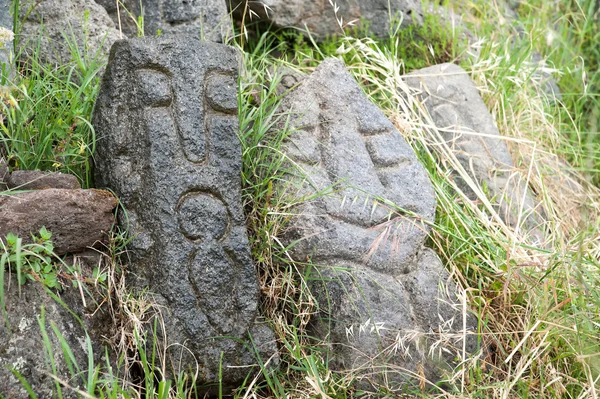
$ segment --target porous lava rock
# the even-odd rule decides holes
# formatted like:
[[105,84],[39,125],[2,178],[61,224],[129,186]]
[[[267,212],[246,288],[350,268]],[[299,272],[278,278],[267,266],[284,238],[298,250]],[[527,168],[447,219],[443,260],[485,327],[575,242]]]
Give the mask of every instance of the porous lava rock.
[[232,25],[225,0],[195,0],[191,1],[171,0],[147,0],[142,3],[143,8],[140,9],[140,0],[125,0],[119,3],[118,8],[116,2],[112,0],[95,0],[107,10],[117,26],[119,23],[124,32],[130,37],[136,37],[138,28],[134,20],[139,16],[143,16],[143,24],[145,36],[155,36],[159,31],[163,34],[186,34],[201,39],[221,43],[230,34]]
[[100,187],[110,187],[119,197],[126,211],[121,216],[121,225],[130,231],[129,255],[132,287],[147,288],[155,302],[162,305],[167,337],[162,337],[175,364],[184,370],[199,371],[198,384],[217,383],[221,371],[224,390],[238,386],[254,368],[256,361],[249,336],[263,359],[270,359],[277,351],[272,331],[260,321],[258,311],[259,290],[256,272],[251,257],[241,200],[241,144],[238,139],[237,78],[241,59],[232,47],[194,39],[191,36],[166,36],[117,42],[113,47],[94,112],[93,122],[98,139],[95,161],[95,180]]
[[117,204],[116,198],[108,191],[91,189],[87,190],[73,189],[47,189],[34,191],[15,193],[5,193],[0,196],[0,241],[9,233],[13,233],[23,238],[24,242],[30,242],[32,233],[37,235],[43,226],[52,233],[51,239],[54,245],[54,250],[58,255],[83,251],[90,247],[97,246],[107,241],[107,235],[114,222],[114,210]]
[[[255,1],[237,0],[227,0],[233,15],[238,21],[246,23],[261,21],[273,24],[278,27],[287,28],[296,28],[308,31],[313,38],[322,39],[329,35],[343,33],[339,21],[343,26],[352,21],[356,26],[362,21],[367,23],[371,32],[377,36],[382,37],[390,36],[390,17],[402,19],[402,27],[406,27],[413,23],[421,24],[423,20],[423,12],[420,0],[337,0],[333,2],[326,0],[305,1],[301,0],[259,0]],[[333,8],[338,7],[337,14]]]
[[341,62],[335,59],[327,59],[309,76],[283,98],[280,111],[291,113],[291,133],[284,145],[284,151],[291,161],[290,168],[294,170],[278,188],[279,195],[300,203],[293,210],[283,240],[295,261],[309,264],[311,288],[318,301],[319,311],[311,323],[316,335],[327,342],[332,351],[334,368],[359,371],[362,379],[376,385],[384,382],[389,387],[400,388],[408,384],[419,384],[410,376],[423,375],[432,382],[440,378],[442,370],[452,368],[455,359],[467,356],[475,350],[476,319],[459,305],[458,291],[436,254],[423,246],[430,230],[426,221],[433,222],[435,215],[436,201],[433,187],[426,172],[413,151],[390,121],[365,95]]
[[36,171],[22,171],[14,171],[8,175],[6,182],[9,189],[28,190],[37,190],[50,188],[67,189],[80,189],[81,186],[78,180],[74,175],[68,174],[50,172]]

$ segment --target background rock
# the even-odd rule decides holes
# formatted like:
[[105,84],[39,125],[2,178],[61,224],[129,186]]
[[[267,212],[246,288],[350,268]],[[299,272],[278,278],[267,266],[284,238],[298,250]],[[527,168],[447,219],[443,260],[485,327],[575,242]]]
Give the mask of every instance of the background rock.
[[258,282],[249,247],[241,201],[241,145],[237,137],[238,126],[236,93],[239,57],[233,48],[187,37],[163,36],[158,37],[118,42],[113,47],[94,113],[93,122],[98,138],[95,169],[96,183],[115,190],[127,212],[127,220],[121,219],[122,226],[127,227],[132,237],[129,247],[133,285],[154,293],[154,301],[163,306],[167,339],[174,362],[186,370],[199,368],[198,384],[207,384],[217,382],[222,359],[224,389],[237,387],[252,370],[256,360],[244,344],[251,332],[264,360],[276,353],[275,338],[269,329],[258,322]]
[[9,176],[9,172],[7,164],[3,156],[0,153],[0,192],[6,190],[7,186],[6,182]]
[[[380,110],[370,102],[339,60],[327,59],[295,89],[283,98],[281,112],[292,112],[290,136],[285,145],[285,152],[298,168],[297,173],[288,175],[287,182],[279,187],[280,194],[298,190],[294,199],[305,198],[296,208],[285,234],[284,243],[296,261],[311,263],[316,271],[309,278],[320,309],[314,321],[315,335],[330,342],[336,367],[344,369],[359,369],[367,379],[374,373],[393,385],[406,384],[410,371],[418,375],[421,365],[425,375],[433,381],[440,377],[440,368],[449,367],[462,343],[446,341],[440,346],[453,354],[448,356],[428,355],[433,341],[445,340],[431,332],[456,332],[463,329],[463,317],[468,319],[467,328],[476,330],[476,320],[452,307],[456,302],[456,291],[440,261],[432,251],[423,247],[429,229],[421,220],[434,221],[436,203],[434,191],[427,174],[412,150]],[[407,340],[405,349],[400,350],[405,336],[418,338],[418,342]],[[473,336],[467,347],[469,351],[475,350]],[[393,372],[399,369],[409,370],[404,373]]]
[[[22,286],[20,296],[16,275],[5,272],[3,291],[6,308],[6,316],[2,315],[0,327],[0,393],[6,398],[24,398],[29,396],[23,386],[6,366],[14,367],[27,381],[39,398],[56,398],[55,380],[48,375],[52,373],[51,358],[56,368],[56,376],[73,387],[85,390],[88,366],[88,349],[86,339],[86,330],[90,336],[95,364],[107,364],[102,357],[104,351],[92,322],[83,313],[91,313],[96,310],[93,304],[91,311],[84,309],[78,289],[68,288],[60,294],[61,300],[73,313],[62,307],[38,282],[29,282]],[[81,373],[76,375],[70,371],[59,339],[53,330],[52,325],[61,333],[72,352],[78,366],[74,368],[76,374],[78,367]],[[40,326],[42,318],[42,307],[44,312],[44,326],[49,338],[52,357],[47,353],[48,348],[44,343]],[[62,388],[64,398],[75,398],[79,397],[70,389]],[[108,324],[98,320],[106,315],[102,312],[96,312],[94,318],[97,325]],[[79,320],[73,315],[78,314]]]
[[[230,35],[232,26],[225,0],[195,0],[191,1],[169,0],[147,0],[143,2],[144,20],[144,31],[146,36],[155,36],[159,30],[164,34],[187,34],[213,42],[223,42],[225,37]],[[125,33],[130,37],[137,36],[137,26],[122,7],[120,13],[121,25]],[[118,28],[118,15],[115,0],[97,0],[109,13]],[[141,14],[139,0],[123,0],[125,8],[136,17]]]
[[12,15],[10,11],[10,8],[12,4],[12,0],[0,0],[0,27],[3,27],[12,30],[13,26]]
[[[312,37],[324,39],[326,35],[338,34],[343,32],[339,26],[334,9],[328,0],[316,0],[312,1],[296,0],[261,0],[245,2],[247,0],[227,0],[235,18],[240,22],[243,18],[245,23],[256,21],[257,17],[262,21],[273,24],[278,27],[308,29]],[[420,0],[338,0],[334,2],[340,7],[337,18],[343,18],[344,24],[355,20],[358,27],[361,18],[370,24],[370,31],[377,36],[383,37],[389,35],[389,15],[403,15],[402,26],[406,27],[414,22],[420,24],[423,20],[423,12]],[[253,13],[251,18],[250,11]]]
[[[8,175],[6,182],[9,189],[28,190],[37,190],[50,188],[65,189],[80,189],[81,187],[79,181],[75,176],[68,174],[37,171],[14,171]],[[2,180],[0,170],[0,181]]]
[[[527,183],[515,169],[508,147],[500,135],[492,117],[473,82],[463,69],[453,64],[441,64],[416,71],[406,76],[405,81],[408,85],[418,90],[418,96],[427,108],[444,139],[448,144],[467,173],[472,173],[474,180],[482,187],[486,186],[489,193],[488,197],[496,204],[496,209],[506,224],[515,228],[519,223],[537,239],[542,242],[544,229],[541,205],[537,202],[528,190]],[[475,200],[474,191],[463,181],[460,187]]]
[[101,190],[81,190],[47,189],[16,194],[0,195],[0,240],[10,232],[22,237],[24,242],[31,241],[30,232],[38,235],[41,227],[45,226],[52,234],[55,252],[60,255],[67,253],[78,252],[104,241],[113,224],[114,219],[113,212],[117,204],[117,200],[111,193]]
[[22,26],[20,47],[26,54],[30,54],[32,50],[38,48],[36,40],[42,40],[39,48],[41,60],[60,64],[71,60],[71,53],[67,39],[76,43],[82,54],[86,48],[88,54],[100,53],[100,59],[106,58],[113,42],[119,39],[121,35],[108,15],[105,9],[97,4],[92,0],[46,0],[39,2],[32,0],[21,1],[21,10],[27,10],[33,6],[33,11],[29,15]]
[[[2,79],[3,67],[4,69],[4,76],[8,78],[12,78],[13,71],[12,67],[13,59],[13,41],[8,41],[0,44],[0,86],[3,84]],[[7,0],[0,0],[0,28],[4,28],[13,31],[13,24],[12,15],[9,11],[13,1]]]

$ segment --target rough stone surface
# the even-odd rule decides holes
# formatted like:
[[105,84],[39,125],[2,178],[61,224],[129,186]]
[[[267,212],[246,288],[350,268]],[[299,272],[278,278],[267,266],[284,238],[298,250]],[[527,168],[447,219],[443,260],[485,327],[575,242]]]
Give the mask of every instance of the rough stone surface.
[[13,30],[12,29],[12,16],[10,12],[10,8],[13,2],[10,0],[0,0],[0,27],[2,27]]
[[[25,53],[30,53],[32,48],[37,48],[33,43],[41,39],[40,56],[42,60],[58,63],[66,62],[71,59],[71,52],[64,36],[71,40],[75,40],[80,51],[87,48],[90,54],[100,53],[101,57],[107,57],[110,47],[114,41],[118,40],[121,36],[105,9],[91,0],[45,0],[36,5],[25,21],[22,27],[20,45]],[[32,6],[32,0],[22,1],[21,10]]]
[[[57,377],[77,388],[82,389],[87,376],[88,350],[86,339],[86,330],[90,336],[95,364],[107,364],[102,358],[104,351],[96,337],[93,323],[83,313],[91,313],[96,310],[93,304],[91,310],[84,308],[78,289],[68,288],[60,294],[61,300],[73,312],[78,315],[79,320],[51,297],[41,284],[34,282],[29,282],[22,286],[20,296],[16,274],[5,273],[5,277],[3,290],[6,309],[6,318],[3,313],[0,325],[0,394],[7,398],[24,398],[29,397],[23,386],[6,366],[13,367],[25,378],[39,398],[53,398],[58,396],[55,390],[55,380],[49,375],[52,371],[47,348],[43,342],[40,324],[43,316],[45,330],[48,335]],[[76,376],[69,371],[59,339],[51,327],[52,322],[69,346],[79,367],[84,373]],[[75,398],[80,397],[65,387],[62,392],[64,398]],[[96,312],[95,319],[106,316],[103,312]],[[85,331],[80,324],[85,323]]]
[[[506,143],[501,137],[492,117],[473,82],[463,69],[453,64],[442,64],[413,72],[404,78],[408,85],[418,90],[418,95],[425,105],[443,136],[466,171],[472,174],[481,187],[486,186],[491,200],[495,196],[496,209],[507,225],[516,227],[519,223],[537,239],[543,240],[543,224],[542,209],[528,190],[526,182],[519,173],[515,173],[515,168]],[[462,182],[463,190],[475,199],[474,192],[467,184]]]
[[[11,40],[4,43],[0,42],[0,85],[2,85],[2,77],[11,78],[13,73],[12,62],[12,52],[13,44]],[[4,28],[12,31],[13,26],[12,16],[9,10],[12,3],[10,0],[0,0],[0,28]]]
[[0,154],[0,192],[1,192],[7,189],[7,185],[6,183],[9,176],[9,172],[7,164],[4,158]]
[[0,240],[10,232],[17,234],[25,241],[30,240],[30,233],[37,234],[43,225],[51,232],[56,254],[61,255],[67,253],[78,252],[104,241],[114,222],[113,212],[118,202],[111,193],[101,190],[85,190],[48,189],[0,196]]
[[[190,1],[172,0],[145,0],[143,4],[144,25],[145,35],[154,36],[159,30],[164,34],[187,34],[213,42],[222,42],[231,32],[231,22],[225,0],[194,0]],[[130,37],[136,37],[137,27],[122,6],[118,11],[114,0],[95,0],[107,10],[117,26],[120,13],[121,26],[124,32]],[[122,2],[126,9],[136,16],[141,14],[139,0],[126,0]]]
[[196,359],[179,346],[171,346],[171,354],[184,369],[199,367],[199,384],[217,381],[222,352],[224,387],[235,387],[252,371],[251,367],[229,367],[255,364],[255,360],[244,344],[251,333],[263,359],[268,359],[276,350],[273,333],[257,321],[258,291],[257,277],[251,257],[241,202],[241,146],[237,137],[238,128],[236,94],[239,57],[233,48],[218,44],[173,36],[160,37],[117,42],[113,47],[94,112],[93,123],[98,137],[95,174],[98,185],[108,187],[116,192],[127,212],[129,230],[133,238],[129,247],[131,269],[136,276],[132,284],[139,287],[148,287],[157,302],[164,305],[168,342],[184,345]]
[[[312,1],[296,0],[260,0],[247,2],[243,0],[227,0],[235,18],[241,21],[243,17],[246,22],[258,19],[274,24],[279,27],[292,27],[309,30],[311,36],[321,39],[328,35],[342,33],[339,26],[334,9],[329,0],[316,0]],[[370,30],[376,35],[382,37],[389,36],[389,15],[403,15],[402,26],[406,27],[414,22],[421,24],[423,19],[423,12],[420,0],[338,0],[334,2],[339,6],[337,18],[342,18],[345,24],[356,19],[356,25],[363,19],[370,24]]]
[[[79,181],[75,176],[68,174],[57,173],[37,171],[13,171],[8,177],[6,182],[9,189],[28,190],[37,190],[50,188],[63,189],[80,189],[81,187]],[[0,181],[2,180],[1,171],[1,166],[0,169]]]
[[[288,181],[279,188],[279,193],[288,193],[297,189],[295,196],[306,199],[297,207],[285,235],[285,245],[294,244],[289,251],[295,259],[304,262],[309,261],[317,267],[312,279],[320,310],[314,324],[317,336],[329,338],[338,367],[364,369],[366,375],[373,371],[395,384],[406,384],[406,377],[392,372],[399,367],[416,373],[421,365],[426,375],[433,379],[440,376],[440,365],[448,366],[448,359],[428,355],[429,345],[425,343],[417,348],[416,342],[407,341],[409,355],[388,353],[391,344],[402,342],[400,338],[412,334],[420,340],[431,331],[457,331],[463,329],[461,312],[443,304],[456,302],[456,291],[453,284],[447,285],[448,297],[437,287],[445,285],[448,275],[436,255],[430,250],[423,247],[429,229],[421,220],[434,220],[436,203],[434,191],[427,174],[412,150],[381,111],[369,101],[340,61],[328,58],[296,88],[284,97],[282,111],[292,113],[292,132],[285,145],[286,153],[298,168],[298,173],[288,175]],[[476,325],[472,317],[466,316],[471,330]],[[449,344],[443,347],[451,351],[453,345]]]

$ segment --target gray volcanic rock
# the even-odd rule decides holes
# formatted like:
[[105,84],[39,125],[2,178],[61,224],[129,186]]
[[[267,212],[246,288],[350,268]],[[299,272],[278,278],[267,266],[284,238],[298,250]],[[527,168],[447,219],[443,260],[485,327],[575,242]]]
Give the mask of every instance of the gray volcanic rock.
[[302,29],[307,28],[312,36],[321,39],[328,35],[342,33],[337,19],[342,18],[344,23],[355,21],[357,26],[362,18],[370,24],[370,31],[377,36],[384,37],[389,35],[390,23],[390,15],[402,18],[402,26],[406,27],[414,22],[420,24],[423,20],[423,12],[420,0],[336,0],[335,4],[339,7],[336,20],[334,9],[329,0],[316,0],[312,1],[296,0],[260,0],[256,1],[236,0],[227,0],[230,8],[235,18],[240,21],[244,19],[245,23],[259,19],[273,24],[279,27],[293,27]]
[[[228,12],[225,0],[195,0],[191,1],[171,0],[147,0],[143,2],[144,32],[146,36],[155,36],[159,30],[164,34],[185,34],[215,42],[223,42],[231,31],[232,25]],[[141,15],[140,0],[123,0],[124,7],[117,10],[116,2],[112,0],[95,0],[107,10],[117,26],[119,22],[119,13],[122,28],[128,36],[135,37],[137,33],[137,27],[126,10],[135,16]]]
[[[507,225],[515,227],[519,224],[539,240],[543,240],[543,211],[529,191],[525,180],[519,173],[515,173],[515,168],[506,143],[502,139],[493,119],[473,82],[463,69],[453,64],[441,64],[416,71],[404,77],[406,83],[419,91],[419,97],[426,106],[436,125],[440,129],[444,139],[448,142],[465,170],[473,174],[474,180],[487,187],[490,199],[495,198],[496,209]],[[470,187],[462,182],[463,190],[475,197]]]
[[12,30],[12,23],[13,25],[12,16],[10,10],[13,1],[9,0],[0,0],[0,27],[3,27]]
[[[19,289],[16,274],[5,272],[3,287],[6,314],[2,313],[2,321],[0,325],[0,389],[0,396],[7,398],[25,398],[29,396],[21,383],[8,368],[14,368],[30,385],[39,398],[53,398],[57,397],[55,380],[50,376],[53,372],[47,347],[42,337],[41,325],[43,325],[48,337],[49,346],[52,351],[52,359],[56,368],[56,376],[73,387],[85,390],[88,362],[88,344],[86,333],[90,339],[95,365],[106,365],[100,337],[103,333],[99,326],[106,326],[109,322],[106,311],[97,309],[97,304],[104,298],[96,298],[97,302],[87,299],[91,309],[84,308],[79,290],[67,285],[60,295],[61,300],[68,310],[58,303],[39,282],[28,282]],[[61,342],[51,326],[56,327],[69,347],[78,366],[73,366],[74,372],[70,372]],[[62,387],[62,397],[75,399],[81,397],[70,389]],[[82,265],[85,275],[91,275],[91,270]],[[92,313],[94,318],[83,317]]]
[[[2,76],[12,79],[13,69],[12,62],[13,64],[12,55],[13,45],[12,41],[8,41],[4,42],[0,36],[0,87],[2,84]],[[13,1],[7,0],[0,0],[0,28],[4,28],[12,31],[13,27],[12,15],[9,11]]]
[[71,51],[65,37],[69,40],[73,40],[81,52],[88,48],[88,54],[94,54],[99,53],[101,57],[106,57],[113,42],[121,38],[121,35],[108,15],[105,9],[97,4],[92,0],[46,0],[39,2],[32,0],[21,1],[21,9],[25,10],[33,6],[33,11],[28,15],[22,26],[20,45],[23,51],[29,54],[32,48],[38,48],[35,44],[37,40],[41,40],[41,45],[39,46],[40,58],[44,61],[59,63],[65,62],[71,59]]
[[55,252],[60,255],[67,253],[79,252],[105,241],[114,221],[113,212],[117,204],[116,198],[109,192],[102,190],[89,190],[48,189],[0,196],[0,241],[10,232],[22,237],[25,242],[31,241],[30,233],[37,234],[43,225],[52,233],[52,240]]
[[[78,180],[75,176],[68,174],[48,172],[38,171],[13,171],[7,178],[6,183],[9,189],[30,190],[37,190],[50,188],[65,189],[81,189],[81,186]],[[0,181],[2,180],[1,171],[0,173]]]
[[7,181],[9,176],[9,172],[7,164],[4,158],[0,155],[0,192],[6,190],[7,186],[6,181]]
[[[281,111],[291,113],[291,133],[283,148],[298,169],[277,189],[281,195],[295,190],[294,199],[301,199],[286,230],[284,243],[296,261],[313,263],[315,270],[309,279],[319,303],[319,311],[313,325],[317,336],[329,339],[337,366],[345,369],[356,368],[363,370],[366,378],[373,371],[393,384],[405,384],[410,378],[393,370],[403,369],[417,373],[421,365],[425,375],[434,380],[440,376],[440,367],[450,367],[452,356],[429,355],[432,340],[443,340],[433,332],[456,332],[463,329],[461,311],[443,303],[456,304],[456,288],[450,283],[443,291],[438,287],[447,285],[448,275],[435,253],[423,247],[429,228],[422,220],[434,221],[436,202],[434,191],[425,170],[398,131],[377,107],[369,101],[340,61],[328,58],[310,76],[283,98]],[[442,347],[454,355],[463,344],[448,341]],[[475,330],[476,320],[465,314],[468,329]],[[467,348],[473,350],[474,340],[470,339]],[[411,343],[409,336],[420,341]]]
[[154,39],[150,38],[118,42],[114,45],[95,108],[93,122],[98,137],[95,176],[98,185],[113,188],[127,212],[121,220],[122,227],[129,227],[132,239],[129,249],[132,270],[136,277],[132,283],[141,288],[148,287],[158,303],[163,305],[167,338],[170,348],[174,361],[186,370],[199,368],[199,383],[213,383],[218,379],[222,353],[223,385],[232,388],[244,380],[256,362],[246,344],[250,333],[264,360],[277,353],[273,333],[264,325],[258,323],[258,282],[250,252],[241,200],[241,145],[237,136],[238,126],[236,97],[239,56],[232,48],[187,37],[163,36]]

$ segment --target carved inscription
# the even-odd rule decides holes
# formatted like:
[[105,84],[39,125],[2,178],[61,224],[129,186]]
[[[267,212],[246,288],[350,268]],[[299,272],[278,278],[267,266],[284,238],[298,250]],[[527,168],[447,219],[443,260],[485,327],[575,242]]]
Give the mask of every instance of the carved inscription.
[[[131,267],[139,287],[147,287],[164,307],[166,334],[174,355],[193,368],[198,361],[204,373],[204,381],[214,381],[222,368],[226,380],[233,381],[243,379],[248,370],[227,367],[254,361],[244,342],[256,326],[258,291],[256,273],[251,259],[241,202],[241,147],[237,135],[237,69],[239,64],[235,50],[225,46],[174,37],[121,42],[114,47],[95,110],[94,123],[100,136],[96,176],[99,183],[124,193],[123,201],[132,237],[130,247]],[[262,340],[273,337],[267,327],[262,333]],[[275,351],[273,343],[268,350]]]

